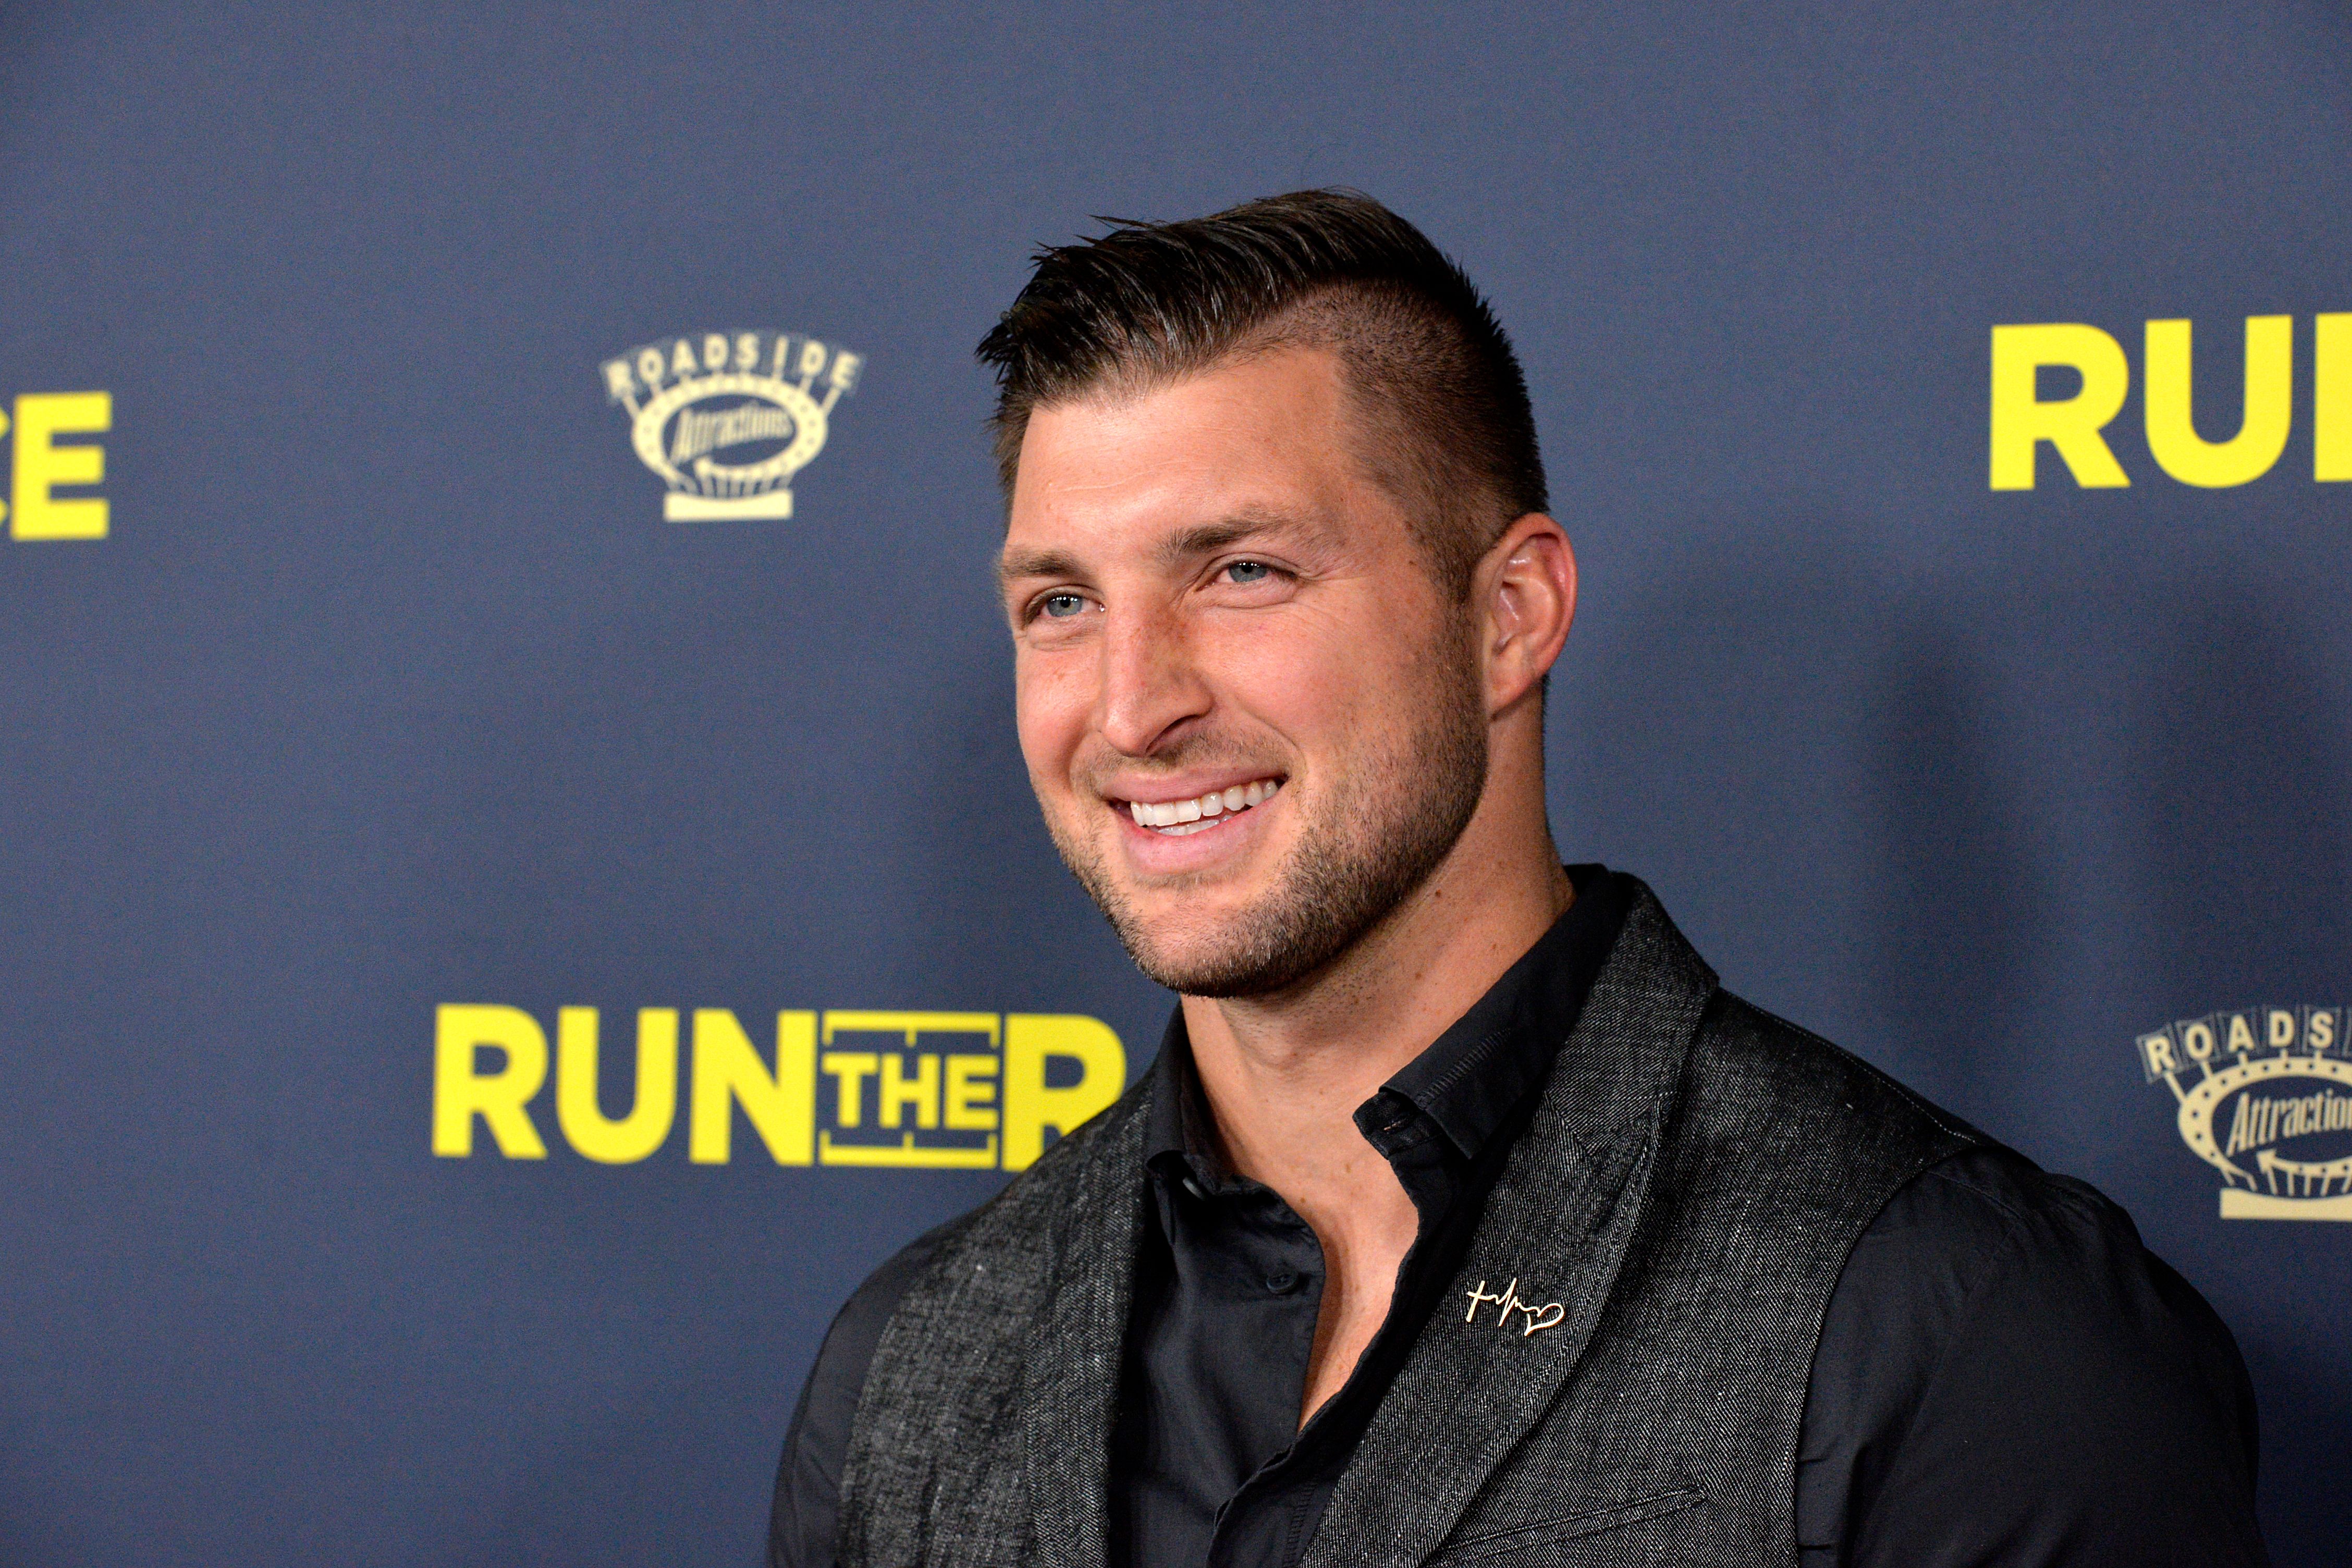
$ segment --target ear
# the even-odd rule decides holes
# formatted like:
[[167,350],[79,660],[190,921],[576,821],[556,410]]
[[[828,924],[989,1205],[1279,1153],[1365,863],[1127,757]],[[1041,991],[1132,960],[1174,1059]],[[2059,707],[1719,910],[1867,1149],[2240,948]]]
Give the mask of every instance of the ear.
[[1573,618],[1577,595],[1577,569],[1572,549],[1561,527],[1548,515],[1529,512],[1511,523],[1474,573],[1474,601],[1481,613],[1481,651],[1490,714],[1500,714],[1535,692],[1560,653]]

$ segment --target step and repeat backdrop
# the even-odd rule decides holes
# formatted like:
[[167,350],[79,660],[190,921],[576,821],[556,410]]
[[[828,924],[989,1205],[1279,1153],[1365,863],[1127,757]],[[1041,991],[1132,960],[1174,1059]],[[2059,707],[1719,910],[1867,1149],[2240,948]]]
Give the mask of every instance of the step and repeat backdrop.
[[0,5],[0,1563],[32,1564],[751,1564],[787,1415],[832,1311],[912,1235],[982,1200],[1146,1067],[1170,1000],[1136,975],[1050,853],[1019,764],[990,561],[1000,523],[971,347],[1021,284],[1029,251],[1112,216],[1177,217],[1307,184],[1360,186],[1416,220],[1488,289],[1525,358],[1586,602],[1554,688],[1551,802],[1563,852],[1644,875],[1736,990],[1849,1045],[2042,1162],[2099,1184],[2234,1326],[2263,1398],[2264,1517],[2280,1563],[2322,1568],[2352,1555],[2352,17],[2323,4],[1959,7],[791,7]]

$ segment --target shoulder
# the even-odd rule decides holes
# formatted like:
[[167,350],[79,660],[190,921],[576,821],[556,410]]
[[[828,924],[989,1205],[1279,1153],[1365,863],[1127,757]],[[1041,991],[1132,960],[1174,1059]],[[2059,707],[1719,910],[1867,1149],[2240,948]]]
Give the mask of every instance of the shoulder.
[[843,1476],[856,1420],[886,1334],[905,1311],[945,1324],[1015,1327],[1023,1323],[1041,1288],[1052,1218],[1071,1202],[1093,1161],[1118,1158],[1119,1130],[1133,1114],[1139,1086],[1105,1112],[1048,1149],[1044,1156],[990,1201],[920,1236],[885,1261],[852,1294],[828,1330],[788,1431],[775,1487],[770,1530],[770,1561],[777,1568],[824,1568],[833,1563]]
[[1874,1066],[1810,1030],[1775,1016],[1727,991],[1717,990],[1702,1016],[1698,1039],[1703,1063],[1783,1111],[1806,1110],[1883,1120],[1890,1117],[1951,1140],[1953,1147],[1985,1141],[1981,1133]]
[[1893,1195],[1857,1242],[1833,1299],[1837,1317],[1889,1330],[1932,1327],[1945,1336],[1987,1336],[2021,1314],[2033,1325],[2032,1338],[2042,1345],[2087,1336],[2104,1340],[2118,1356],[2161,1346],[2188,1349],[2228,1340],[2227,1331],[2194,1289],[2145,1247],[2127,1213],[2085,1182],[2043,1171],[2023,1155],[1987,1142],[1929,1167]]
[[1832,1269],[1861,1229],[1894,1193],[1923,1171],[1968,1148],[1989,1143],[1984,1135],[1857,1056],[1719,989],[1702,1011],[1682,1081],[1682,1160],[1692,1167],[1685,1176],[1752,1190],[1759,1224],[1834,1224]]
[[882,1264],[860,1285],[836,1314],[822,1343],[788,1428],[774,1485],[769,1532],[769,1559],[772,1568],[828,1568],[833,1563],[842,1469],[866,1378],[884,1331],[910,1286],[931,1266],[942,1247],[968,1226],[973,1215],[969,1213],[918,1237]]
[[882,1331],[912,1286],[971,1228],[981,1211],[976,1209],[922,1234],[887,1259],[862,1282],[837,1313],[824,1339],[810,1380],[812,1394],[820,1389],[846,1396],[846,1405],[853,1410]]
[[2009,1274],[2038,1273],[2100,1258],[2114,1260],[2147,1258],[2128,1215],[2086,1182],[2049,1173],[2012,1150],[1989,1142],[1926,1169],[1890,1199],[1858,1247],[1921,1264],[1937,1256],[1961,1263],[1976,1283]]
[[2017,1152],[1986,1143],[1932,1165],[1895,1193],[1856,1242],[1829,1306],[1813,1365],[1799,1465],[1800,1541],[1816,1549],[1838,1542],[1855,1563],[1896,1563],[1956,1532],[2029,1542],[2082,1538],[2141,1541],[2156,1554],[2188,1541],[2218,1563],[2241,1561],[2252,1532],[2253,1410],[2244,1369],[2228,1331],[2189,1284],[2146,1249],[2126,1214],[2085,1183],[2043,1172]]

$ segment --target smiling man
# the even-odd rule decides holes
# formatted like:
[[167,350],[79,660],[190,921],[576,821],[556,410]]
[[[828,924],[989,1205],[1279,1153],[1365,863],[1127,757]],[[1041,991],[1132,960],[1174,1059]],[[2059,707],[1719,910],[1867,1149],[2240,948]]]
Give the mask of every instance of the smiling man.
[[1851,1564],[2258,1563],[2252,1396],[2229,1332],[2095,1191],[2039,1170],[1859,1061],[1724,992],[1643,883],[1596,866],[1561,867],[1543,805],[1544,680],[1568,637],[1578,586],[1571,545],[1548,510],[1532,415],[1513,351],[1469,281],[1408,224],[1360,195],[1313,191],[1051,250],[981,352],[1001,376],[997,452],[1010,507],[1000,573],[1014,647],[1021,746],[1053,839],[1142,970],[1180,997],[1153,1070],[982,1208],[915,1242],[860,1288],[830,1332],[786,1437],[770,1536],[775,1568],[918,1564]]

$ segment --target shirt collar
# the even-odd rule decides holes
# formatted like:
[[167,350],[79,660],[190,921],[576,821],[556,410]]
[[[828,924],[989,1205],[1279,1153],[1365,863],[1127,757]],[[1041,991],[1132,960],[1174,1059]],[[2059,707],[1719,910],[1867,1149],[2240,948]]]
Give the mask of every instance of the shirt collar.
[[[1466,1013],[1355,1111],[1355,1121],[1368,1141],[1389,1158],[1433,1135],[1444,1137],[1460,1157],[1475,1161],[1547,1074],[1626,917],[1625,879],[1592,863],[1566,868],[1576,895],[1570,908]],[[1213,1187],[1225,1181],[1179,1007],[1170,1019],[1153,1070],[1154,1083],[1143,1131],[1145,1161],[1153,1171],[1180,1179],[1188,1174]]]

